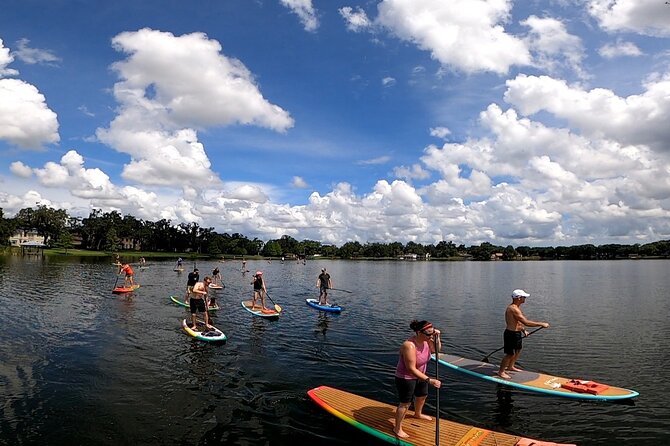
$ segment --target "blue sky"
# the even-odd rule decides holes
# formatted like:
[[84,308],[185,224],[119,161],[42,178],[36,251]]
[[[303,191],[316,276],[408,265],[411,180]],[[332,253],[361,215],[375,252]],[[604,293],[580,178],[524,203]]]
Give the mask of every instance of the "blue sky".
[[286,235],[328,243],[392,241],[430,243],[448,240],[469,245],[486,241],[501,245],[568,245],[584,243],[644,243],[670,237],[670,69],[670,5],[652,0],[571,0],[514,2],[501,0],[407,0],[361,1],[273,0],[100,2],[11,0],[3,3],[0,27],[0,203],[7,216],[38,203],[68,210],[71,215],[87,216],[92,209],[115,210],[149,220],[167,218],[268,240]]

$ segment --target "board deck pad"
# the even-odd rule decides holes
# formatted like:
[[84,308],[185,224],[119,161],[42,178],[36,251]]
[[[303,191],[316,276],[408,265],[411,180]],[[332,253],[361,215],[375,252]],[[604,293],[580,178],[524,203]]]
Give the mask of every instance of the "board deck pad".
[[[500,378],[497,374],[500,364],[492,364],[447,354],[439,354],[439,363],[451,369],[493,382],[531,391],[558,396],[580,399],[601,400],[617,400],[637,397],[639,392],[610,385],[607,389],[597,394],[576,392],[562,387],[562,385],[574,379],[583,379],[581,378],[565,378],[526,370],[518,372],[507,371],[511,378],[507,379]],[[432,355],[433,361],[436,356]]]
[[242,307],[249,312],[255,315],[260,317],[273,318],[278,318],[280,314],[273,308],[269,308],[264,311],[260,309],[260,302],[257,302],[256,308],[252,309],[253,300],[247,300],[241,302]]
[[[186,332],[188,334],[196,339],[208,342],[221,342],[227,339],[225,334],[221,331],[212,325],[212,329],[206,331],[194,330],[190,327],[189,323],[186,319],[182,319],[182,327]],[[202,321],[198,321],[201,325],[205,325]]]
[[[435,439],[436,421],[423,420],[411,417],[414,411],[410,408],[408,415],[403,422],[403,429],[410,437],[406,439],[399,439],[393,432],[395,421],[396,406],[377,401],[341,390],[326,386],[320,386],[307,392],[309,397],[325,410],[352,425],[378,438],[394,444],[401,445],[435,446]],[[575,446],[565,444],[536,440],[459,423],[440,418],[440,446],[522,446],[526,445],[541,446]]]

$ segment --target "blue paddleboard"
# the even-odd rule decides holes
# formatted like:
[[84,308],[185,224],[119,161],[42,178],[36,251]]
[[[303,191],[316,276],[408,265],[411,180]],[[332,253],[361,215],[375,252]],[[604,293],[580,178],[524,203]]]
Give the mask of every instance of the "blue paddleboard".
[[341,306],[328,304],[329,305],[323,305],[319,304],[317,299],[310,298],[306,299],[306,304],[311,307],[321,311],[327,312],[340,313],[343,309]]

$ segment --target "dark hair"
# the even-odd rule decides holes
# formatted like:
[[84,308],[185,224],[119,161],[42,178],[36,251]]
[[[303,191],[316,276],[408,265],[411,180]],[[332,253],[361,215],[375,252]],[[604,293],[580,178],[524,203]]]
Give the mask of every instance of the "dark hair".
[[422,330],[429,322],[425,320],[419,321],[415,319],[410,323],[410,327],[413,331],[418,332]]

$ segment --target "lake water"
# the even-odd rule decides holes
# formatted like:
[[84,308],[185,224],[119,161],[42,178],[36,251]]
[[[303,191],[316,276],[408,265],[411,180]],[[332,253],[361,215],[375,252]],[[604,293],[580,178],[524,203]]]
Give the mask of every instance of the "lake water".
[[[241,275],[239,262],[197,261],[203,276],[219,265],[227,288],[218,292],[221,308],[213,320],[230,338],[224,345],[209,345],[190,338],[179,327],[186,310],[171,303],[168,296],[184,292],[187,273],[173,273],[174,262],[149,261],[147,269],[134,268],[141,288],[128,297],[111,294],[117,271],[108,258],[0,256],[0,404],[0,444],[39,445],[193,445],[238,444],[242,445],[357,444],[376,441],[318,408],[306,396],[307,389],[326,384],[396,405],[393,375],[400,343],[412,334],[408,326],[413,318],[430,320],[443,331],[443,351],[479,359],[502,345],[503,314],[512,290],[521,287],[532,294],[522,308],[530,319],[548,321],[552,326],[526,339],[520,365],[529,369],[604,382],[640,392],[633,405],[578,401],[506,389],[441,368],[440,406],[442,418],[536,438],[587,445],[670,445],[670,411],[665,397],[670,394],[670,263],[665,260],[513,262],[308,261],[306,265],[290,262],[247,261],[249,270],[263,269],[270,296],[285,309],[277,322],[254,317],[242,309],[239,301],[251,297],[251,274]],[[320,313],[304,304],[306,298],[317,297],[316,278],[324,265],[333,277],[334,286],[354,292],[332,291],[332,300],[345,308],[341,315]],[[434,413],[436,392],[430,392],[427,413]]]

